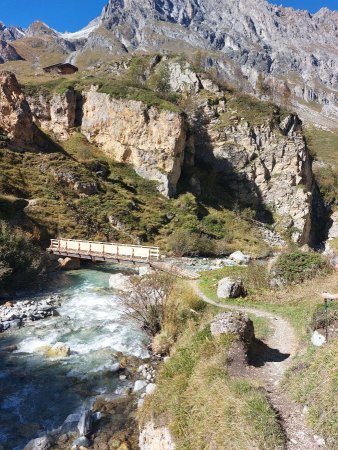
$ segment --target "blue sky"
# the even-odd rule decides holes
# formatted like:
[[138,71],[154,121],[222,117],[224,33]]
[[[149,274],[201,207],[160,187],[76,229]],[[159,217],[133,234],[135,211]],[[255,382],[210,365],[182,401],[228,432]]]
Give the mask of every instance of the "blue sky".
[[[108,0],[0,0],[0,20],[7,25],[18,25],[26,27],[35,20],[39,19],[45,22],[50,26],[60,31],[76,31],[88,24],[91,20],[99,15],[101,10]],[[271,3],[282,4],[285,6],[291,6],[300,9],[307,9],[311,12],[315,12],[324,6],[329,8],[338,10],[337,0],[276,0]]]

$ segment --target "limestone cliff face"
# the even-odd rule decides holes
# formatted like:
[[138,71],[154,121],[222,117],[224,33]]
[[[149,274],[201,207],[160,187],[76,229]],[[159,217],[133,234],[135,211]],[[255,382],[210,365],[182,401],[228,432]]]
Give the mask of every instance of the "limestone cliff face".
[[207,103],[203,105],[198,119],[195,123],[195,142],[194,147],[196,164],[210,164],[212,169],[217,172],[221,183],[228,188],[241,205],[259,209],[267,205],[279,217],[282,227],[292,230],[292,237],[295,242],[303,243],[309,242],[311,236],[312,193],[314,184],[310,156],[303,137],[301,123],[297,116],[291,115],[280,122],[278,118],[272,121],[255,126],[251,126],[244,120],[237,116],[230,124],[223,125],[220,116],[226,109],[224,102],[220,101],[213,105]]
[[14,74],[3,70],[0,74],[0,128],[6,133],[12,144],[25,149],[33,143],[37,133],[37,130],[33,122],[32,114],[28,103],[18,83]]
[[35,97],[31,96],[27,99],[30,105],[34,118],[35,123],[44,130],[52,131],[58,139],[63,140],[69,138],[71,130],[75,124],[77,99],[77,95],[73,88],[68,88],[64,94],[54,94],[51,98],[41,94]]
[[159,182],[159,189],[164,195],[171,196],[175,194],[176,186],[181,174],[181,168],[183,163],[186,138],[185,123],[184,118],[178,113],[162,110],[155,107],[149,107],[140,101],[136,101],[110,98],[108,94],[98,93],[94,87],[89,92],[85,93],[83,107],[81,131],[89,141],[102,147],[106,154],[120,162],[131,164],[139,175],[145,178]]

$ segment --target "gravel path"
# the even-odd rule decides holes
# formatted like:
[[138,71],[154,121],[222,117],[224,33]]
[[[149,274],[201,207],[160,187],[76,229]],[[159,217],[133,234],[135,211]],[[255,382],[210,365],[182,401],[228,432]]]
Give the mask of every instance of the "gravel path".
[[285,371],[289,368],[298,348],[298,341],[292,326],[285,319],[270,312],[250,307],[242,307],[235,305],[228,305],[214,301],[205,295],[199,288],[197,281],[191,281],[191,284],[198,295],[206,302],[210,304],[224,309],[240,311],[260,317],[264,317],[270,320],[272,332],[262,346],[262,351],[255,362],[252,373],[252,376],[261,380],[266,390],[267,396],[271,404],[278,414],[286,436],[286,444],[285,449],[290,450],[315,450],[325,448],[325,442],[321,437],[316,435],[308,427],[301,407],[293,402],[289,397],[287,391],[280,386]]

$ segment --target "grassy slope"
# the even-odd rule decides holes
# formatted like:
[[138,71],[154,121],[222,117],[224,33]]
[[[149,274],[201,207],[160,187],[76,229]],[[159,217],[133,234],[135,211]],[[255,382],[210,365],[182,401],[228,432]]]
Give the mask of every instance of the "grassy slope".
[[[9,211],[13,214],[26,204],[18,199],[36,200],[34,204],[26,208],[25,212],[33,221],[45,228],[49,235],[88,239],[133,241],[156,242],[165,248],[168,237],[174,229],[181,228],[198,233],[215,234],[215,223],[220,229],[217,235],[218,239],[226,238],[229,250],[240,248],[259,254],[265,246],[258,238],[257,231],[249,221],[224,208],[217,210],[211,207],[202,206],[191,194],[183,194],[177,199],[169,200],[159,194],[154,183],[137,176],[133,169],[125,165],[116,163],[109,159],[97,148],[89,144],[83,136],[79,133],[72,136],[67,142],[63,143],[63,152],[43,153],[27,153],[21,154],[5,149],[0,150],[0,195],[5,208],[2,215],[3,219],[10,218]],[[72,188],[57,180],[53,174],[54,171],[74,174],[80,181],[95,181],[99,187],[99,194],[81,198]],[[92,168],[94,162],[99,160],[109,168],[110,174],[106,180],[99,179]],[[113,229],[108,219],[111,215],[123,225],[121,230]],[[233,225],[233,230],[230,234],[226,228],[222,228],[223,224]],[[202,217],[207,215],[214,219],[210,222]],[[169,213],[175,216],[171,221],[166,218]]]
[[292,324],[302,342],[302,351],[295,360],[292,368],[287,375],[285,384],[294,399],[308,407],[308,420],[311,426],[321,435],[325,438],[329,448],[337,448],[338,442],[338,410],[336,401],[338,393],[338,355],[337,351],[338,337],[333,338],[329,344],[318,349],[310,344],[309,331],[312,327],[313,317],[318,308],[322,309],[323,302],[320,295],[324,291],[336,291],[337,281],[337,275],[333,274],[308,281],[304,283],[275,290],[268,289],[265,283],[265,278],[262,272],[262,268],[253,269],[238,267],[236,268],[226,268],[203,274],[200,284],[201,289],[211,298],[216,299],[217,282],[223,277],[233,275],[242,277],[248,289],[248,295],[247,299],[232,300],[231,304],[248,305],[274,312],[287,318]]
[[327,204],[331,205],[333,209],[337,207],[338,195],[338,130],[334,132],[320,129],[311,126],[305,128],[305,135],[311,152],[316,160],[325,163],[325,165],[317,164],[314,167],[314,172],[321,191]]
[[[178,450],[200,450],[208,448],[251,449],[276,449],[284,440],[275,413],[270,407],[259,387],[244,379],[230,375],[227,368],[228,352],[236,337],[228,335],[217,339],[211,336],[209,324],[212,317],[219,311],[215,308],[208,306],[199,300],[191,289],[183,285],[174,295],[179,301],[180,309],[175,321],[176,344],[171,350],[171,358],[162,366],[157,379],[157,388],[154,394],[146,399],[145,405],[139,415],[139,419],[143,424],[152,418],[159,424],[168,424]],[[173,324],[166,324],[162,333],[168,336],[168,330],[172,330]]]

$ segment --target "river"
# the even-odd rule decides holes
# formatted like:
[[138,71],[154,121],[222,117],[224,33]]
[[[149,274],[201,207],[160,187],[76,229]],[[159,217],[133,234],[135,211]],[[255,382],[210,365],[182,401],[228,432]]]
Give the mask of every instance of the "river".
[[[60,294],[62,304],[58,310],[59,316],[25,324],[22,328],[0,334],[0,348],[15,344],[19,350],[10,354],[2,355],[0,365],[0,450],[2,445],[5,450],[21,450],[29,440],[41,433],[59,427],[70,414],[82,411],[90,406],[98,395],[109,395],[122,392],[128,381],[120,381],[118,374],[114,370],[115,358],[114,351],[143,358],[147,357],[146,336],[125,316],[120,299],[109,288],[109,275],[122,270],[110,265],[101,265],[94,268],[59,274],[47,292],[26,296],[25,299],[37,299],[52,294]],[[45,356],[43,349],[57,342],[67,343],[71,350],[70,356],[62,359],[50,359]]]

